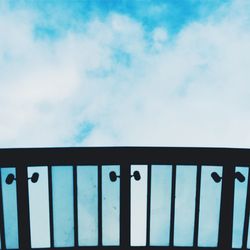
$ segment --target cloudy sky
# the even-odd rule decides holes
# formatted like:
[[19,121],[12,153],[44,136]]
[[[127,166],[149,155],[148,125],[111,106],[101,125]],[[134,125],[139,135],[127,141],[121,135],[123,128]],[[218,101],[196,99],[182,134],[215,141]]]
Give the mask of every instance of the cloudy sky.
[[[250,1],[246,0],[153,0],[59,0],[15,0],[0,0],[0,147],[102,146],[195,146],[250,147],[250,42]],[[196,167],[184,168],[180,166],[177,170],[175,236],[174,245],[192,245],[194,210]],[[152,182],[151,241],[153,245],[168,245],[170,207],[170,180],[172,171],[170,166],[153,167]],[[199,246],[217,245],[220,196],[221,184],[214,183],[210,177],[213,170],[221,174],[221,167],[205,167],[202,173]],[[32,245],[50,244],[47,182],[47,167],[29,169],[30,176],[34,170],[40,173],[40,185],[29,186],[32,235]],[[81,233],[80,244],[97,244],[97,215],[92,211],[97,211],[96,168],[79,169],[78,178],[85,178],[86,185],[78,185],[79,191],[89,202],[83,206],[79,200],[80,210],[79,231],[86,232],[86,225],[93,229],[89,235]],[[72,167],[64,167],[53,172],[54,203],[56,208],[65,206],[64,212],[55,216],[57,228],[73,229],[72,176]],[[145,166],[132,166],[131,171],[139,169],[142,177],[141,183],[132,182],[132,245],[146,244],[146,196],[147,178]],[[113,229],[119,227],[119,186],[114,187],[107,177],[111,169],[119,172],[119,166],[103,168],[105,198],[103,225],[110,230],[104,230],[104,244],[117,243],[119,235]],[[16,195],[15,186],[4,184],[8,173],[15,173],[13,168],[1,169],[3,189],[5,215],[10,220],[6,227],[7,243],[14,248],[18,245],[17,230]],[[236,182],[233,236],[233,247],[241,247],[247,182],[241,183]],[[58,245],[68,244],[58,231],[56,238],[63,240]],[[247,179],[248,168],[238,168]],[[185,211],[180,209],[187,200],[189,205]],[[73,231],[66,236],[73,242]],[[69,217],[67,222],[61,219],[66,213]],[[95,189],[90,192],[87,188],[94,185]],[[158,190],[168,190],[167,196]],[[250,245],[250,236],[248,236],[248,249]],[[139,217],[142,224],[136,224]],[[109,215],[112,206],[113,215]],[[41,227],[45,233],[41,236]],[[80,223],[87,220],[89,224]]]
[[34,1],[7,1],[1,0],[0,6],[0,147],[57,146],[136,145],[147,146],[205,146],[250,147],[250,141],[250,84],[250,21],[249,16],[250,2],[246,0],[231,1],[213,0],[208,1],[192,0],[175,1],[171,0],[152,0],[118,1],[113,0],[53,1],[38,0]]

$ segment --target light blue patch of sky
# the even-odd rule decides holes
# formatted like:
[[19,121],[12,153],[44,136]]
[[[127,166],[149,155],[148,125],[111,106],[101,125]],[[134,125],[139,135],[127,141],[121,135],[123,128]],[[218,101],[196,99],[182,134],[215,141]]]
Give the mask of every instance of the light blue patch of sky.
[[218,245],[219,218],[220,214],[221,194],[222,182],[218,183],[214,182],[211,176],[211,172],[216,172],[220,176],[222,176],[222,167],[218,166],[202,166],[201,177],[200,201],[199,223],[198,240],[198,246],[215,247]]
[[94,129],[95,125],[93,123],[86,121],[83,123],[82,123],[78,126],[77,133],[74,137],[74,139],[75,143],[79,143],[81,142],[88,137],[93,129]]
[[120,63],[118,64],[122,65],[126,67],[129,67],[131,63],[131,54],[127,53],[128,52],[121,50],[123,49],[114,49],[113,52],[112,58],[115,63]]
[[104,69],[106,68],[98,68],[96,69],[87,71],[86,74],[88,77],[98,79],[96,78],[103,79],[104,79],[111,76],[114,71],[112,68]]
[[120,176],[120,166],[116,165],[109,165],[111,166],[105,165],[107,166],[102,166],[102,233],[103,245],[110,246],[119,245],[120,241],[120,181],[119,177],[115,182],[111,182],[109,175],[111,171],[115,172],[117,176]]
[[15,168],[1,168],[2,193],[3,197],[3,206],[4,218],[5,234],[6,248],[9,249],[17,249],[19,245],[18,238],[18,227],[17,208],[17,199],[16,184],[15,180],[11,185],[6,184],[5,180],[9,174],[14,174],[12,175],[16,176],[16,173]]
[[[122,48],[115,48],[115,47],[110,50],[112,50],[111,57],[112,63],[112,67],[104,68],[102,67],[91,70],[88,70],[86,73],[88,77],[95,78],[104,79],[112,76],[116,72],[117,68],[117,67],[128,68],[130,67],[132,63],[133,56],[132,54],[127,52]],[[93,124],[89,124],[91,125],[90,129],[90,133],[94,126]],[[86,128],[85,124],[84,123],[84,128]]]
[[34,172],[39,173],[39,180],[35,183],[29,182],[28,186],[29,190],[29,204],[30,218],[31,240],[31,246],[35,248],[50,247],[50,235],[49,212],[49,207],[48,184],[48,169],[45,165],[44,167],[28,167],[28,176],[32,176]]
[[52,168],[52,183],[53,211],[53,216],[54,238],[54,243],[56,247],[65,247],[74,246],[74,223],[73,200],[73,166],[56,166]]
[[98,179],[97,166],[91,165],[93,166],[78,166],[77,169],[78,203],[78,230],[79,246],[96,246],[98,243]]
[[147,209],[147,165],[131,165],[131,175],[133,175],[134,171],[139,171],[140,173],[141,179],[138,181],[133,178],[131,178],[131,233],[131,246],[145,246],[146,244],[146,223],[147,217],[146,219]]
[[43,39],[48,38],[54,40],[52,39],[56,39],[59,38],[59,34],[58,30],[55,29],[50,27],[42,26],[43,25],[39,26],[39,25],[33,30],[35,38],[39,39]]
[[176,168],[176,189],[175,208],[174,231],[174,246],[193,246],[194,222],[195,210],[196,180],[196,176],[197,166],[179,165]]
[[236,178],[235,181],[234,202],[233,226],[233,233],[232,246],[235,248],[240,248],[242,247],[243,239],[243,232],[245,215],[246,203],[247,190],[248,182],[248,174],[249,168],[247,167],[236,167],[234,172],[239,172],[245,177],[245,181],[243,182],[239,182]]
[[150,215],[150,246],[169,246],[170,230],[170,222],[171,200],[171,194],[172,166],[168,165],[152,165],[151,184],[151,203],[150,208],[151,206]]

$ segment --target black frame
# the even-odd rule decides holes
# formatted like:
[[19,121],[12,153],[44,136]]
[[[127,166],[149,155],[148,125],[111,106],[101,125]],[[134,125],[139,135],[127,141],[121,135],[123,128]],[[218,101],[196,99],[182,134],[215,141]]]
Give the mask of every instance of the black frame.
[[[98,166],[98,175],[102,174],[100,171],[102,165],[120,165],[120,189],[121,195],[120,201],[121,215],[126,215],[120,217],[120,246],[101,246],[102,239],[101,232],[101,217],[99,211],[99,246],[95,247],[67,247],[58,249],[97,249],[101,248],[108,249],[150,249],[154,250],[173,249],[232,249],[233,200],[234,194],[235,166],[250,166],[250,149],[214,148],[181,148],[159,147],[87,147],[85,148],[32,148],[10,149],[0,149],[0,167],[15,166],[16,170],[18,207],[19,239],[20,249],[31,250],[30,241],[28,193],[28,181],[22,181],[27,179],[27,166],[48,166],[49,187],[49,194],[50,200],[52,195],[51,184],[51,166],[60,165],[69,165],[73,166],[74,187],[74,207],[75,225],[77,225],[77,198],[76,165],[82,165],[89,164]],[[198,216],[195,216],[194,241],[194,246],[190,247],[179,247],[173,246],[174,220],[174,198],[176,165],[197,165],[196,203],[195,210],[197,215],[199,208],[199,199],[201,172],[201,165],[214,165],[223,166],[222,198],[221,203],[219,233],[219,242],[218,247],[197,247],[198,231]],[[172,183],[171,220],[170,231],[170,246],[159,247],[149,246],[149,222],[147,225],[147,245],[144,247],[130,247],[130,164],[143,164],[148,165],[148,178],[150,178],[152,164],[167,164],[173,166]],[[250,192],[248,192],[244,226],[243,243],[242,249],[246,249],[248,228],[250,204]],[[0,192],[0,215],[2,242],[2,249],[5,249],[2,201]],[[53,244],[53,230],[51,230],[51,248],[35,248],[38,249],[54,249]],[[75,244],[78,245],[78,237],[77,227],[75,227]],[[50,212],[50,227],[53,228],[53,214]],[[101,209],[101,200],[99,197],[99,209]],[[250,190],[250,180],[248,183],[248,190]],[[150,204],[150,195],[147,203]],[[98,193],[102,194],[99,188]]]

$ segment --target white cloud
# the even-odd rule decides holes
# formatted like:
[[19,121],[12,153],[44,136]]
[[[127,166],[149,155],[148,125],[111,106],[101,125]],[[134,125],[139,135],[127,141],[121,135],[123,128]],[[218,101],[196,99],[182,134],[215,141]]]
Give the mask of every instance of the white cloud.
[[168,38],[168,35],[165,29],[161,27],[158,27],[154,29],[152,35],[155,49],[158,50],[162,49]]
[[[57,39],[39,39],[34,36],[34,24],[38,21],[36,13],[22,10],[6,11],[0,17],[0,147],[33,146],[103,145],[155,145],[178,146],[207,146],[250,147],[249,127],[250,123],[250,88],[249,84],[250,74],[250,32],[247,12],[250,6],[246,1],[240,1],[228,6],[224,6],[207,19],[189,24],[175,37],[169,37],[164,27],[156,27],[149,41],[142,24],[126,16],[114,13],[102,20],[95,18],[84,25],[82,32],[70,30],[63,36]],[[80,142],[74,139],[81,133],[79,128],[86,122],[94,124],[90,134]]]

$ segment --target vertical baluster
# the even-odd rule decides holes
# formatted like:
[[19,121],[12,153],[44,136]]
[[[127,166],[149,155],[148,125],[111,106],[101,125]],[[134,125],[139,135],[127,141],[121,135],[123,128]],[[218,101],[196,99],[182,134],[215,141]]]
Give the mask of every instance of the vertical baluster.
[[193,246],[196,247],[197,247],[198,243],[198,234],[199,216],[200,199],[200,195],[201,179],[201,165],[198,165],[197,167],[196,184],[196,192],[195,209],[195,216],[194,233]]
[[246,208],[247,191],[248,181],[247,177],[248,175],[248,167],[238,166],[237,166],[235,170],[235,178],[237,174],[240,179],[236,178],[234,183],[235,186],[234,191],[234,201],[233,228],[232,247],[235,248],[242,248],[244,230],[243,232],[244,227],[244,223]]
[[49,199],[49,208],[50,224],[50,234],[51,248],[54,248],[54,232],[53,215],[53,205],[52,188],[52,167],[50,164],[48,167],[48,177]]
[[248,172],[248,176],[247,193],[247,198],[246,202],[245,217],[244,221],[243,238],[243,243],[242,247],[243,249],[247,249],[247,242],[249,241],[248,237],[249,231],[248,233],[249,229],[249,224],[250,208],[250,168]]
[[131,201],[130,199],[131,195],[130,174],[130,165],[128,164],[121,164],[120,167],[120,197],[120,244],[123,250],[125,248],[131,245]]
[[174,225],[175,209],[175,197],[176,181],[176,165],[173,165],[172,168],[172,184],[171,191],[172,189],[171,202],[171,210],[170,227],[170,244],[169,242],[170,247],[173,246],[174,238]]
[[219,247],[223,249],[230,249],[232,246],[232,236],[233,216],[233,212],[234,190],[234,177],[235,167],[229,164],[225,164],[223,167],[223,171],[222,192],[221,205],[220,216],[219,237]]
[[4,224],[3,215],[3,206],[2,189],[2,183],[1,168],[0,170],[0,225],[1,241],[1,249],[6,249],[5,234]]
[[27,167],[21,164],[17,166],[16,171],[17,194],[18,213],[18,217],[19,239],[19,247],[22,249],[30,249],[31,247],[30,226],[29,217],[29,207],[28,186],[28,182]]
[[150,244],[150,215],[151,211],[150,213],[151,196],[151,169],[152,167],[150,163],[148,166],[148,173],[147,190],[147,216],[146,221],[147,219],[146,231],[147,229],[146,234],[146,246],[149,246]]
[[98,165],[98,246],[102,246],[102,166],[100,165]]
[[79,243],[78,242],[78,201],[77,184],[77,167],[75,164],[73,167],[73,192],[74,212],[74,238],[75,242],[74,243],[75,247],[78,247]]

